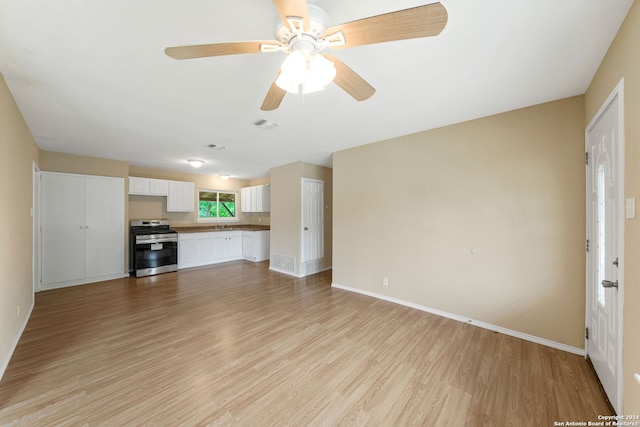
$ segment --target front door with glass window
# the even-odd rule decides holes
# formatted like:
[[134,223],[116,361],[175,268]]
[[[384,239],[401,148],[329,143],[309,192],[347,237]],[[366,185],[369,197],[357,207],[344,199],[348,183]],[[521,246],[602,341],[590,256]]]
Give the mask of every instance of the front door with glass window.
[[621,393],[620,380],[620,370],[621,324],[620,320],[622,276],[620,272],[622,265],[621,232],[622,222],[620,218],[622,194],[622,180],[619,174],[620,132],[618,96],[613,97],[602,112],[587,130],[587,197],[588,201],[587,224],[588,238],[587,273],[587,326],[588,330],[587,351],[602,384],[614,408],[620,410]]

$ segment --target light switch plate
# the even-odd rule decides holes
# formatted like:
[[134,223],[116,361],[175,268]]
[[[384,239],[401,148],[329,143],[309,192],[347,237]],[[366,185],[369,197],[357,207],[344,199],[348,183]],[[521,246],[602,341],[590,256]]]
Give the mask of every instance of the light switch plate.
[[635,198],[627,198],[625,201],[625,218],[628,219],[635,219],[636,203],[635,204],[636,200]]

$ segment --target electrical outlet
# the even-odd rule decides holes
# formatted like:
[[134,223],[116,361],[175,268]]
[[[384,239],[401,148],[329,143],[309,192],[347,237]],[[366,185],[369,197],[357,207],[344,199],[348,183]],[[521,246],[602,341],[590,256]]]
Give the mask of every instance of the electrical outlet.
[[636,199],[634,198],[629,198],[625,199],[625,218],[628,219],[635,219],[636,213]]
[[382,285],[386,287],[387,286],[389,286],[389,279],[387,277],[383,277],[382,280]]

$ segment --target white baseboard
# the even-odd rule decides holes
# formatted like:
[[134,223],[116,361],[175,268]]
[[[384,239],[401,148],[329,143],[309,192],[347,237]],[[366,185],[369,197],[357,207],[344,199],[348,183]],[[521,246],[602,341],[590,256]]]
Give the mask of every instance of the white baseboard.
[[69,281],[65,282],[51,283],[53,284],[40,285],[40,291],[44,291],[69,287],[94,283],[129,277],[131,275],[128,273],[117,273],[115,274],[102,276],[82,279]]
[[294,277],[299,278],[301,278],[309,276],[332,269],[332,267],[331,266],[323,268],[320,270],[316,272],[311,273],[304,275],[298,275],[291,272],[276,268],[276,267],[269,266],[269,270],[272,271]]
[[35,304],[35,297],[31,303],[27,311],[23,321],[18,331],[11,344],[10,349],[5,359],[0,366],[0,382],[4,374],[21,337],[26,327],[29,320]]
[[429,313],[458,321],[476,326],[493,331],[557,349],[582,356],[586,356],[586,350],[532,335],[476,320],[428,307],[368,291],[341,285],[336,283],[332,283],[332,287],[368,296],[398,304]]
[[285,271],[285,270],[270,266],[269,265],[269,270],[272,271],[290,276],[295,277],[301,277],[289,271]]

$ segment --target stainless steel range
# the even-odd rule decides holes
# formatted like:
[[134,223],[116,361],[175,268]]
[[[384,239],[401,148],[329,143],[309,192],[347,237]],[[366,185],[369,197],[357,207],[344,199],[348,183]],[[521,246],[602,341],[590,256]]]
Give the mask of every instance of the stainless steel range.
[[130,224],[130,266],[131,274],[140,277],[169,272],[177,271],[178,249],[178,233],[170,229],[168,220],[133,220]]

